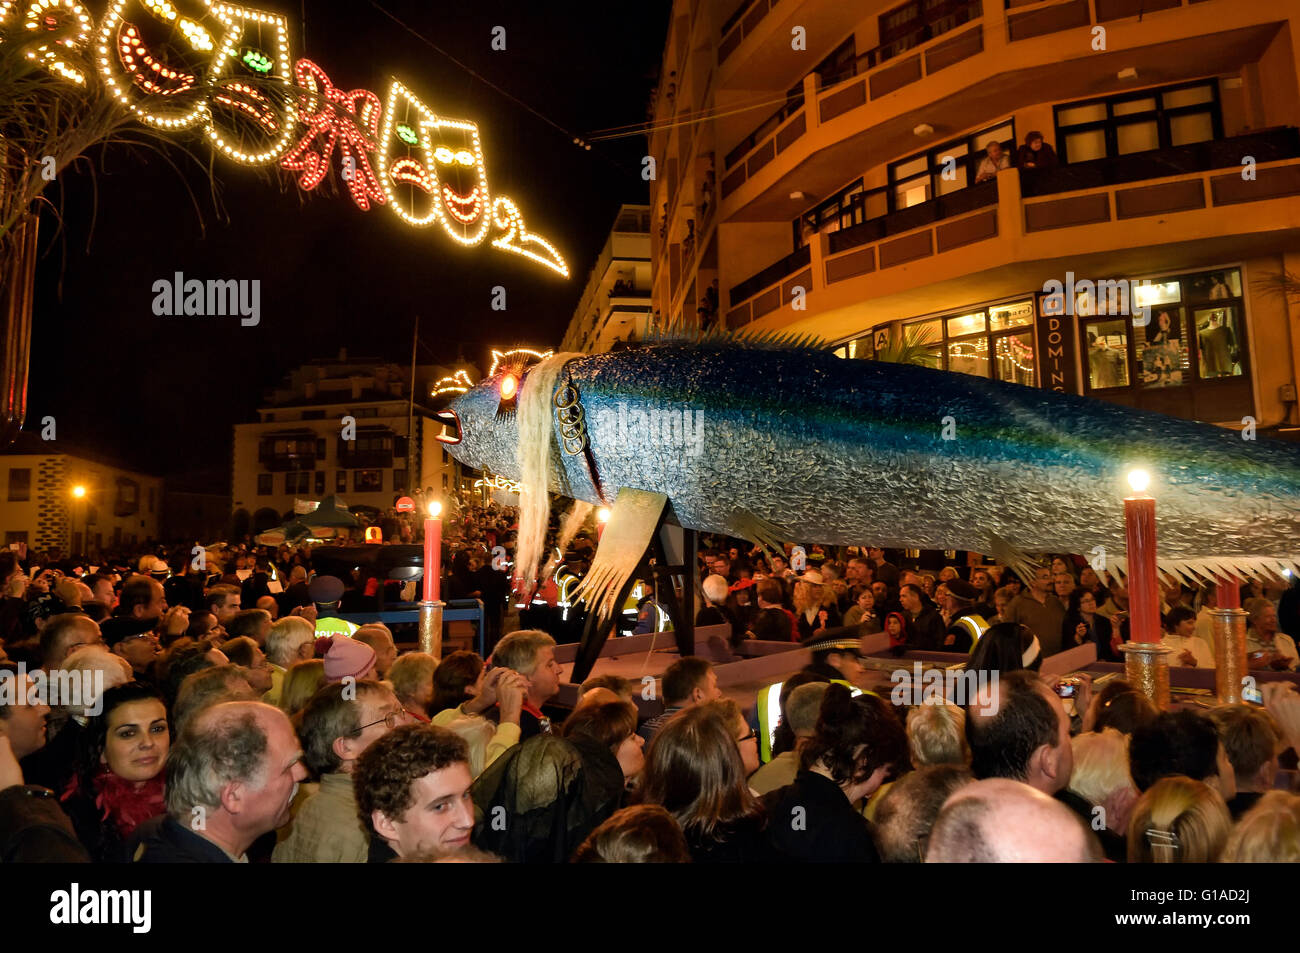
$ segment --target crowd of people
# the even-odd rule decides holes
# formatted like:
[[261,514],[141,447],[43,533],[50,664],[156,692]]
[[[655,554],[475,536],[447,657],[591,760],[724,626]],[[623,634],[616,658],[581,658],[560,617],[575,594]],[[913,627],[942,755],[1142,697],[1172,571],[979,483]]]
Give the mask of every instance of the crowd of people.
[[[733,545],[710,548],[701,555],[703,607],[695,616],[696,625],[730,625],[734,645],[747,638],[805,642],[824,630],[852,627],[862,636],[888,631],[892,644],[902,650],[967,652],[991,627],[1007,622],[1025,626],[1036,638],[1044,657],[1084,644],[1094,644],[1100,661],[1123,662],[1122,645],[1129,637],[1129,597],[1125,579],[1110,573],[1100,574],[1080,558],[1061,555],[1035,570],[1027,586],[1017,575],[997,565],[943,566],[935,571],[900,569],[877,547],[850,554],[813,548],[807,570],[795,573],[787,557]],[[1295,671],[1299,660],[1294,633],[1300,634],[1300,580],[1249,581],[1241,586],[1240,604],[1247,613],[1248,666],[1262,670]],[[1197,589],[1167,578],[1161,592],[1162,643],[1171,650],[1170,665],[1214,668],[1212,617],[1218,597],[1214,584]]]
[[[572,706],[557,706],[563,676],[551,634],[519,629],[490,644],[489,653],[402,653],[387,626],[331,628],[347,591],[343,580],[310,570],[310,552],[240,553],[249,572],[228,582],[224,565],[206,573],[144,557],[132,571],[30,573],[14,558],[0,556],[6,592],[0,684],[0,857],[7,861],[178,862],[787,862],[1058,861],[1175,862],[1300,860],[1300,798],[1289,790],[1300,739],[1300,696],[1287,681],[1265,685],[1265,704],[1162,712],[1123,679],[1075,677],[1071,694],[1036,672],[1045,656],[1091,640],[1103,656],[1127,636],[1123,583],[1066,557],[1038,572],[1027,587],[993,565],[901,570],[877,547],[852,552],[814,547],[806,554],[764,554],[723,540],[704,549],[700,625],[728,625],[736,646],[748,638],[803,643],[812,661],[780,685],[779,718],[771,725],[721,691],[712,662],[693,656],[675,660],[654,689],[608,674],[586,680]],[[861,636],[882,631],[895,647],[970,652],[968,668],[994,675],[963,708],[941,697],[901,706],[883,692],[867,691]],[[1283,630],[1296,613],[1295,588],[1251,585],[1242,595],[1252,619],[1252,664],[1282,670],[1295,653]],[[1169,585],[1164,594],[1169,643],[1180,665],[1213,665],[1198,627],[1214,596]],[[288,584],[277,594],[246,588],[269,562]],[[458,551],[490,554],[485,536]]]

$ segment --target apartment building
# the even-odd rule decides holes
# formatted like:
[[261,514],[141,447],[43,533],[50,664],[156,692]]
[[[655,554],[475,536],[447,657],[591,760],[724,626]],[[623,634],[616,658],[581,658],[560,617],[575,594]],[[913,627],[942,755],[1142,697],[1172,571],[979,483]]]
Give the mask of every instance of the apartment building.
[[[1294,426],[1300,319],[1300,6],[1263,0],[874,0],[854,4],[811,0],[675,0],[648,150],[660,172],[651,184],[653,307],[668,320],[695,320],[736,330],[810,333],[826,340],[846,359],[871,358],[903,341],[915,359],[949,371],[979,374],[1240,428],[1248,416],[1261,428]],[[1016,151],[1037,131],[1057,157],[1016,166]],[[993,141],[1010,161],[990,160]]]
[[65,441],[44,441],[35,433],[21,432],[12,444],[0,452],[0,467],[3,471],[4,496],[0,498],[0,522],[6,547],[24,544],[32,551],[95,556],[104,550],[159,539],[159,518],[163,503],[163,478],[138,472],[109,461],[93,451],[69,447]]
[[479,377],[472,365],[415,367],[416,405],[412,414],[410,387],[411,368],[366,358],[350,360],[345,349],[334,359],[313,361],[289,372],[283,385],[271,392],[256,421],[234,426],[233,479],[233,534],[238,537],[279,526],[295,509],[302,511],[329,495],[338,495],[351,507],[379,515],[392,507],[397,497],[418,487],[435,487],[447,492],[461,489],[464,481],[458,465],[432,437],[445,426],[427,415],[421,405],[433,402],[436,382],[460,372],[467,380]]
[[579,303],[566,330],[560,350],[594,353],[610,350],[616,342],[643,339],[653,324],[650,303],[651,272],[650,207],[643,205],[623,205],[589,275]]

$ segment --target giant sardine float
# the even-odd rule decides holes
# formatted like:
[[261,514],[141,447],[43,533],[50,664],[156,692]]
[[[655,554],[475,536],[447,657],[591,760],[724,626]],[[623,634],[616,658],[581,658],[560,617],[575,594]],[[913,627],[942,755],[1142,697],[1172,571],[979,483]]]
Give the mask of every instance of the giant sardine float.
[[458,461],[522,481],[525,505],[544,468],[550,491],[590,503],[614,503],[625,489],[665,499],[670,517],[688,528],[772,543],[783,541],[989,552],[1024,568],[1027,554],[1054,552],[1102,554],[1122,570],[1125,547],[1123,503],[1130,470],[1148,470],[1158,507],[1159,568],[1189,578],[1224,572],[1253,575],[1300,567],[1300,446],[1268,440],[1245,440],[1238,432],[1067,394],[907,364],[842,359],[819,347],[708,335],[694,342],[662,342],[594,355],[560,353],[526,369],[503,369],[457,398],[443,416],[455,432],[442,438]]

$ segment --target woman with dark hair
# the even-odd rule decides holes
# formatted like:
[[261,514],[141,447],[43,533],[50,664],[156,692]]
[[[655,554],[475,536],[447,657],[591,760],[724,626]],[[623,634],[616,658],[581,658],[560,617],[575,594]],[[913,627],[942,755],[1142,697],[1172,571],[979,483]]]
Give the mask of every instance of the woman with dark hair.
[[672,814],[682,828],[694,862],[770,862],[784,859],[772,844],[763,807],[748,787],[743,761],[731,726],[710,705],[689,708],[670,719],[654,737],[648,749],[640,790],[642,803],[660,805]]
[[1109,619],[1099,613],[1095,595],[1087,589],[1076,588],[1069,595],[1068,609],[1062,624],[1062,648],[1067,649],[1092,642],[1096,645],[1098,659],[1106,661],[1123,661],[1117,657],[1112,646],[1112,629]]
[[775,822],[771,828],[773,842],[794,860],[806,862],[879,862],[870,824],[855,805],[907,770],[910,756],[905,731],[891,707],[872,692],[853,697],[847,686],[832,682],[825,692],[816,728],[800,753],[800,768],[793,783],[762,798],[770,817],[777,819],[799,816],[803,822],[798,826]]
[[636,708],[631,702],[619,701],[581,703],[564,722],[561,735],[579,750],[589,780],[587,785],[591,791],[593,779],[602,782],[597,787],[614,803],[605,816],[621,807],[621,791],[639,778],[644,766],[643,746],[645,741],[636,731],[638,717]]
[[434,696],[429,708],[430,714],[434,715],[447,709],[458,707],[481,691],[485,666],[482,658],[472,651],[457,651],[447,655],[438,665],[433,674]]
[[165,812],[163,769],[169,749],[170,737],[166,709],[161,696],[152,688],[136,681],[104,691],[101,713],[91,719],[88,730],[81,736],[75,763],[75,773],[62,797],[62,804],[84,846],[96,863],[125,863],[131,861],[126,852],[132,834],[141,823]]
[[981,671],[989,673],[1002,673],[1022,669],[1037,670],[1041,663],[1041,647],[1038,639],[1028,627],[1020,623],[1004,622],[992,626],[985,632],[973,650],[965,671]]

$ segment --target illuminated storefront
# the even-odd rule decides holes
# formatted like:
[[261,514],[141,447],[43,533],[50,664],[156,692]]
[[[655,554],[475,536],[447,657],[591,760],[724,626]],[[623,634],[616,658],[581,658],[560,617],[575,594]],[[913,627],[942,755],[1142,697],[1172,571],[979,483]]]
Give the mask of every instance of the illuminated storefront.
[[1216,421],[1236,420],[1254,411],[1241,269],[1236,265],[1213,269],[1138,278],[1069,281],[1060,294],[1033,292],[1018,297],[880,325],[836,346],[834,353],[848,359],[900,358],[939,369],[1079,394],[1182,417]]

